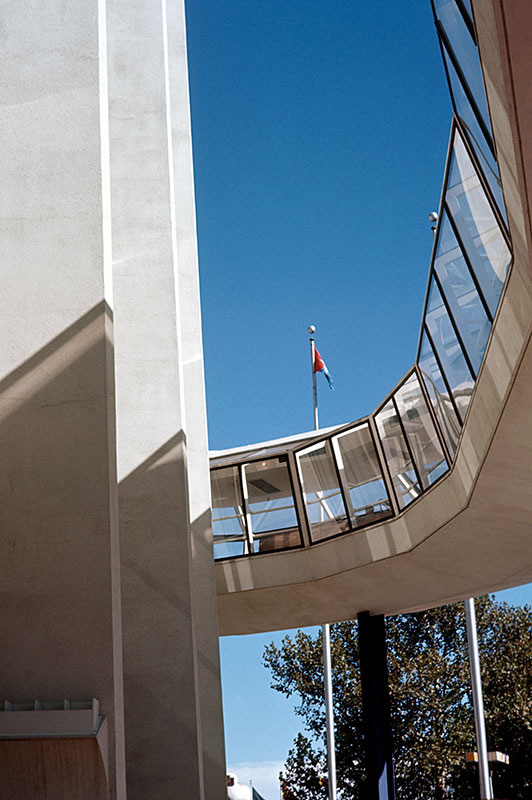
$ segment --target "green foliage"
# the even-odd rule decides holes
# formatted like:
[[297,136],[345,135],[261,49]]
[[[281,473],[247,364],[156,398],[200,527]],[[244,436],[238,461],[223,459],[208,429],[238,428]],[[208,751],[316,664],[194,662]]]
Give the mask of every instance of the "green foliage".
[[[404,800],[442,800],[447,797],[470,798],[478,796],[477,768],[465,763],[465,753],[476,750],[464,610],[462,603],[387,619],[388,666],[393,729],[397,794]],[[509,606],[487,597],[476,600],[477,621],[489,750],[500,750],[510,755],[510,766],[495,765],[493,779],[496,796],[522,800],[532,797],[532,609]],[[299,800],[326,800],[326,759],[324,751],[325,714],[323,689],[321,632],[314,638],[298,630],[294,638],[286,637],[279,649],[272,644],[265,649],[264,662],[273,675],[272,687],[289,697],[299,698],[298,714],[302,716],[308,736],[299,734],[290,750],[282,774],[286,796]],[[356,621],[336,624],[331,629],[331,644],[338,786],[342,800],[361,800],[364,796],[364,746]]]

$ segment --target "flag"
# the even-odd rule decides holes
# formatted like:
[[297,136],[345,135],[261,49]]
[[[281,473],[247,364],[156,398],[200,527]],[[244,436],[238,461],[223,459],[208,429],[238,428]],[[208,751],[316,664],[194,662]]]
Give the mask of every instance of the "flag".
[[333,380],[327,368],[325,363],[319,353],[316,347],[314,347],[314,372],[322,372],[326,379],[330,388],[334,390]]

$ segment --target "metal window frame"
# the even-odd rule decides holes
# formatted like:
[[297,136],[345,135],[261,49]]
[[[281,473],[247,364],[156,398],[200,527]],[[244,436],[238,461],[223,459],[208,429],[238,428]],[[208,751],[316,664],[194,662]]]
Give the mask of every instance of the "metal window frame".
[[[458,135],[464,145],[467,154],[471,161],[493,214],[510,253],[511,258],[508,273],[513,262],[513,254],[512,245],[507,225],[493,196],[489,183],[486,178],[484,172],[462,122],[458,114],[453,114],[453,121],[452,128],[454,136]],[[501,190],[504,200],[504,194],[501,181]]]
[[[439,242],[444,212],[450,221],[457,240],[482,302],[493,325],[494,316],[489,309],[488,305],[471,265],[469,255],[456,228],[456,224],[446,198],[451,165],[455,148],[455,141],[457,134],[466,148],[466,152],[472,163],[473,168],[479,180],[481,185],[510,254],[510,261],[507,274],[508,278],[513,262],[513,254],[506,227],[502,225],[499,211],[488,187],[482,171],[468,141],[463,132],[456,115],[454,115],[451,126],[448,143],[444,173],[438,208],[438,218],[434,234],[427,282],[421,318],[421,323],[416,356],[416,363],[419,363],[423,333],[426,322],[429,294],[432,277],[435,273],[434,265]],[[447,299],[440,287],[446,306],[448,306]],[[464,347],[462,342],[462,351]]]
[[[209,477],[212,472],[230,469],[235,469],[242,502],[243,515],[242,513],[244,525],[243,538],[234,541],[242,541],[244,552],[240,554],[231,556],[224,556],[219,558],[213,557],[216,562],[231,559],[247,557],[250,555],[249,548],[249,540],[247,522],[245,511],[239,462],[234,464],[222,465],[209,468]],[[217,543],[213,533],[213,545]]]
[[[279,552],[303,549],[382,524],[400,515],[445,476],[447,470],[433,483],[425,489],[422,483],[418,467],[394,396],[414,374],[418,381],[424,401],[428,409],[449,468],[452,463],[424,385],[420,369],[415,363],[371,415],[320,436],[318,430],[316,437],[297,446],[271,456],[263,455],[238,461],[236,455],[233,463],[214,466],[209,470],[236,469],[244,508],[245,539],[241,540],[249,551],[242,554],[215,559],[216,563],[262,555],[274,555]],[[249,464],[275,459],[284,461],[287,468],[301,541],[297,546],[281,548],[265,553],[253,552],[251,548],[253,539],[250,535],[251,525],[245,468]],[[365,426],[368,428],[380,473],[390,505],[390,514],[379,520],[365,524],[357,517],[350,513],[351,503],[347,500],[348,490],[339,468],[335,450],[338,438]],[[312,529],[304,496],[299,456],[310,448],[328,445],[346,514],[347,530],[337,532],[317,541],[312,539]],[[392,403],[418,484],[419,495],[401,508],[376,421],[377,416],[390,401]],[[453,397],[436,353],[437,362],[449,392],[451,400],[456,411]],[[429,343],[434,353],[434,345],[429,337]],[[462,418],[457,414],[459,424]]]
[[[339,447],[339,441],[340,437],[344,437],[364,427],[367,427],[370,437],[384,486],[390,506],[390,516],[383,519],[391,518],[395,513],[394,504],[392,498],[382,465],[382,461],[379,453],[377,449],[373,430],[371,425],[372,417],[371,415],[366,422],[358,424],[348,429],[331,435],[331,444],[334,458],[338,461],[338,456],[343,459]],[[348,510],[350,512],[352,527],[354,531],[359,530],[374,524],[381,524],[373,522],[373,523],[360,524],[359,519],[355,514],[348,488],[344,483],[344,487],[348,503]],[[341,475],[341,471],[338,463],[338,469]],[[343,475],[341,476],[343,482]]]
[[448,469],[450,469],[454,461],[454,460],[448,447],[436,416],[421,370],[418,364],[415,364],[414,370],[430,416],[432,420],[443,454],[447,461]]
[[418,338],[418,343],[415,362],[419,361],[423,331],[426,321],[429,293],[433,270],[434,263],[439,240],[442,216],[441,211],[444,205],[453,151],[454,135],[455,130],[453,117],[450,128],[442,184],[438,206],[438,218],[436,224],[436,228],[434,232],[427,280],[423,305],[422,309],[420,331]]
[[383,478],[389,497],[393,516],[398,516],[402,510],[399,504],[389,466],[385,454],[382,443],[379,436],[375,419],[377,411],[368,420],[370,429],[374,443],[376,452],[379,459]]
[[239,472],[242,489],[242,494],[248,541],[249,552],[245,555],[254,555],[253,546],[254,541],[251,522],[251,516],[248,505],[248,497],[247,478],[246,480],[244,469],[247,463],[246,460],[238,465]]
[[[421,496],[425,490],[418,465],[415,458],[403,421],[401,414],[400,414],[396,399],[396,395],[399,390],[395,391],[391,398],[399,423],[405,442],[414,471],[415,472],[420,494],[417,496]],[[413,500],[418,498],[412,498]],[[406,504],[410,506],[410,503]]]
[[[284,452],[276,455],[257,458],[253,459],[247,459],[238,465],[242,473],[242,480],[246,488],[246,493],[244,497],[244,505],[246,521],[249,528],[250,545],[256,540],[267,539],[268,535],[273,535],[284,532],[286,529],[275,530],[264,532],[260,534],[254,534],[252,528],[252,522],[251,517],[253,512],[249,510],[247,487],[247,478],[245,474],[245,467],[251,464],[263,461],[265,462],[276,459],[283,463],[285,463],[288,475],[292,498],[294,502],[294,508],[299,536],[299,544],[289,547],[278,548],[273,551],[267,551],[268,555],[278,552],[285,552],[304,547],[301,520],[299,516],[294,484],[288,452]],[[255,551],[251,550],[247,555],[256,556],[260,554],[259,550]]]
[[[465,129],[465,124],[459,115],[445,54],[447,53],[452,63],[470,106],[497,166],[499,166],[492,130],[489,132],[489,137],[486,136],[485,125],[479,119],[484,120],[476,102],[472,103],[470,98],[474,97],[456,56],[442,22],[438,17],[434,4],[434,0],[431,0],[434,18],[443,64],[453,108],[454,123],[459,127],[461,136],[466,142],[475,167],[485,190],[496,210],[496,218],[505,235],[511,251],[508,232],[508,223],[504,219],[493,196],[484,172]],[[474,45],[478,48],[474,26],[470,27],[468,23],[469,13],[463,4],[462,0],[455,0],[456,5],[460,4],[459,10],[471,34]],[[449,46],[445,48],[440,31],[442,31]],[[503,202],[506,208],[503,186],[501,181],[501,191]],[[491,112],[488,104],[488,109],[490,128],[492,129]],[[484,85],[485,94],[485,83],[482,64],[479,59]],[[483,150],[479,142],[479,149]]]
[[[465,75],[447,32],[442,22],[435,14],[435,24],[440,42],[447,80],[454,110],[457,114],[457,106],[445,58],[445,53],[447,54],[457,75],[458,79],[467,98],[488,146],[496,162],[497,160],[496,152],[492,132],[488,127],[479,108],[478,104]],[[489,105],[487,102],[488,115],[490,115]],[[491,129],[491,115],[489,121]],[[480,64],[482,77],[483,78],[482,68]]]
[[492,328],[494,318],[488,304],[475,271],[474,270],[469,255],[457,226],[450,208],[445,199],[444,209],[465,262],[470,275],[489,321]]
[[[451,387],[444,369],[439,355],[437,351],[431,334],[426,324],[424,324],[424,331],[443,380],[448,392],[449,397],[461,428],[463,429],[464,421],[455,400]],[[419,358],[416,363],[419,367]]]
[[288,456],[288,461],[291,474],[295,479],[293,488],[295,505],[300,527],[302,546],[306,548],[311,546],[312,542],[309,523],[306,511],[306,505],[298,473],[297,463],[294,451],[289,451]]
[[[300,484],[303,501],[310,539],[311,546],[354,532],[349,514],[339,471],[331,441],[333,434],[331,433],[301,447],[294,449],[293,452],[297,468],[297,477]],[[312,536],[312,525],[309,514],[308,505],[305,499],[305,495],[303,479],[300,462],[300,456],[304,454],[310,448],[315,447],[316,449],[322,444],[326,446],[329,444],[330,450],[329,450],[338,480],[338,486],[341,494],[345,512],[345,519],[349,529],[345,531],[338,531],[328,536],[318,540],[314,540]]]
[[[330,441],[331,448],[335,464],[343,499],[347,514],[351,527],[356,528],[356,523],[354,509],[348,489],[345,477],[345,468],[343,463],[343,459],[338,442],[338,437],[332,437]],[[344,436],[349,434],[343,433]]]
[[[467,27],[475,45],[478,48],[476,32],[474,25],[474,21],[470,13],[463,0],[454,0],[454,3],[463,18],[464,22]],[[434,0],[431,0],[431,2],[434,18],[439,19]]]
[[[478,285],[476,280],[471,274],[471,269],[463,247],[460,240],[456,239],[459,250],[465,262],[466,268],[471,277],[474,289],[479,297],[482,308],[486,316],[489,326],[488,337],[486,341],[486,346],[489,339],[493,322],[493,317],[486,310],[486,306],[484,297],[478,290]],[[453,313],[456,329],[460,329],[455,315],[451,308],[451,301],[448,294],[444,289],[443,282],[439,274],[436,266],[439,256],[434,259],[433,271],[441,292],[445,297],[446,306],[451,314]],[[468,352],[465,335],[460,331],[462,347],[467,354],[468,361],[473,367],[472,356]],[[446,203],[441,214],[449,219],[450,214]],[[454,297],[458,310],[462,313],[459,298]],[[480,360],[479,369],[484,357],[484,352]],[[468,341],[470,338],[469,331],[465,330],[468,336]],[[454,225],[451,225],[452,232],[455,232]],[[476,371],[475,380],[478,374],[478,370]],[[464,319],[465,325],[468,322]]]
[[[417,382],[424,402],[427,407],[429,417],[434,427],[436,438],[442,446],[442,454],[447,465],[446,473],[449,469],[451,464],[452,463],[447,456],[447,451],[443,443],[438,424],[435,421],[432,411],[432,403],[427,401],[427,397],[423,389],[422,382],[419,377],[416,363],[410,375],[404,385],[414,377]],[[425,493],[439,480],[437,479],[424,488],[422,479],[420,483]],[[408,440],[408,435],[404,423],[403,426],[407,440]],[[397,388],[394,395],[394,400],[396,394],[402,390]],[[398,412],[400,410],[396,400],[395,403]],[[413,456],[414,452],[411,446],[412,454]]]
[[461,333],[452,313],[448,299],[443,289],[440,279],[435,270],[433,270],[433,278],[441,295],[443,303],[448,315],[455,333],[458,342],[464,356],[465,361],[473,379],[473,382],[476,383],[477,376],[477,372],[473,367],[471,360],[464,343]]
[[475,28],[474,21],[470,13],[463,0],[455,0],[455,3],[463,18],[465,24],[468,29],[472,39],[476,47],[478,48],[477,36]]
[[[394,393],[400,389],[410,376],[412,370],[396,385],[392,391],[374,413],[376,433],[379,439],[387,469],[388,469],[390,478],[399,512],[402,513],[412,502],[419,498],[415,498],[403,507],[399,501],[399,497],[396,489],[392,472],[386,456],[386,452],[384,447],[383,440],[379,432],[377,418],[388,404],[392,402],[395,413],[399,416],[396,405],[393,401]],[[420,486],[420,497],[424,492],[415,464],[411,456],[411,460]],[[402,434],[404,438],[404,431],[401,425]],[[406,443],[407,448],[410,452],[408,443]]]
[[[240,540],[244,545],[245,552],[237,555],[219,557],[214,559],[216,563],[231,560],[258,556],[261,552],[252,550],[252,543],[254,539],[252,532],[250,515],[247,499],[247,484],[243,468],[249,464],[274,459],[285,459],[291,488],[300,540],[299,544],[289,547],[278,548],[274,551],[268,551],[267,556],[279,552],[285,552],[306,547],[305,538],[305,523],[301,516],[301,510],[299,506],[290,463],[290,450],[275,455],[267,457],[261,457],[210,467],[209,472],[225,469],[236,469],[242,501],[244,526],[245,525],[244,538]],[[216,542],[213,536],[213,544]],[[270,532],[274,535],[275,531]],[[257,538],[266,538],[266,536]]]
[[[422,321],[415,363],[419,362],[423,329],[428,327],[426,322],[429,297],[432,279],[436,282],[449,317],[474,382],[476,382],[477,373],[473,368],[457,325],[451,312],[448,301],[434,267],[441,231],[443,216],[442,212],[446,207],[446,195],[451,163],[454,150],[455,133],[456,133],[455,119],[453,118],[449,139],[442,188],[438,210],[438,219],[433,241],[428,278],[422,314]],[[431,348],[436,352],[435,346],[431,335]],[[476,172],[476,162],[472,162]]]

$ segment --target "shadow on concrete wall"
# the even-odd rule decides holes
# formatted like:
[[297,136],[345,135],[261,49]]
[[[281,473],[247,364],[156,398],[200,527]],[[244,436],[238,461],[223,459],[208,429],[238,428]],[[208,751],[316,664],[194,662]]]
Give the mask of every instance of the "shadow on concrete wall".
[[[185,796],[196,796],[204,772],[225,770],[218,749],[205,747],[203,771],[198,762],[199,672],[219,685],[218,663],[197,643],[194,592],[212,592],[212,585],[199,587],[193,583],[191,559],[212,559],[209,510],[189,525],[186,473],[186,440],[180,430],[116,487],[114,384],[111,312],[103,302],[94,307],[0,382],[0,517],[1,523],[0,626],[6,643],[0,667],[0,699],[99,699],[112,729],[114,708],[120,716],[121,631],[124,642],[125,717],[130,800],[148,797],[158,781],[158,791],[175,791],[176,782]],[[44,770],[51,752],[44,748],[39,754]],[[120,559],[122,574],[122,612],[120,616]],[[67,789],[63,798],[84,797]],[[120,511],[120,552],[118,546],[118,507]],[[141,778],[150,775],[150,789]]]

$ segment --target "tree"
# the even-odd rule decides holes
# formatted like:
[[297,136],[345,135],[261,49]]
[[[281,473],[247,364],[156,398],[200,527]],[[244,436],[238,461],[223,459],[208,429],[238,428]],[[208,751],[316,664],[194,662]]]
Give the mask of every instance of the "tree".
[[[464,610],[460,603],[427,611],[387,618],[388,661],[397,790],[403,800],[442,800],[447,797],[478,797],[478,775],[475,766],[466,764],[465,753],[476,750]],[[501,750],[510,756],[509,767],[495,767],[494,784],[497,796],[523,800],[532,796],[532,608],[514,607],[487,597],[476,600],[477,620],[489,750]],[[273,675],[272,687],[286,695],[300,699],[296,711],[304,720],[307,735],[299,734],[290,750],[281,776],[287,791],[297,800],[326,800],[326,759],[324,751],[325,711],[323,695],[321,631],[315,638],[298,630],[294,638],[286,637],[279,648],[272,644],[265,649],[264,662]],[[338,786],[343,800],[362,800],[365,785],[361,696],[356,622],[334,624],[331,630],[331,641]]]

